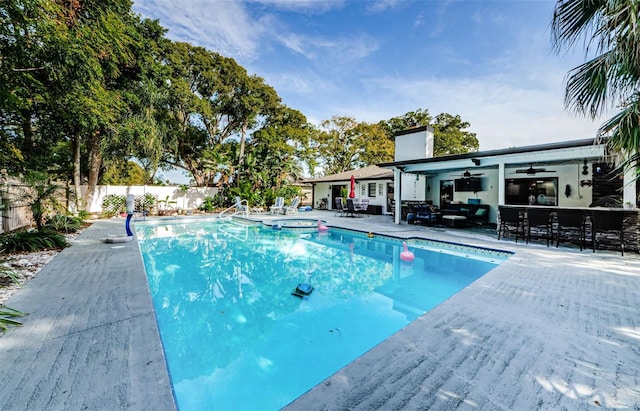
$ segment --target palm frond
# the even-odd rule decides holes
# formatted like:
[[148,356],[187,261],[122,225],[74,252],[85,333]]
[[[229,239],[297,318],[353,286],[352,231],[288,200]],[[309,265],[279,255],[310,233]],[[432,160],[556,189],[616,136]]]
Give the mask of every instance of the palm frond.
[[640,146],[640,96],[636,95],[634,100],[627,104],[622,111],[617,114],[602,125],[598,132],[598,136],[609,136],[608,145],[612,150],[620,153],[629,155],[630,149],[635,148],[635,152]]
[[568,77],[565,96],[565,104],[568,108],[572,109],[581,114],[588,114],[593,118],[597,117],[603,110],[606,103],[609,90],[608,84],[609,72],[609,53],[597,57],[585,63],[570,71]]
[[578,40],[582,38],[589,42],[593,32],[598,32],[598,18],[602,9],[606,4],[608,0],[559,0],[556,5],[553,16],[551,28],[552,34],[552,46],[558,51],[566,47],[569,48],[573,47]]

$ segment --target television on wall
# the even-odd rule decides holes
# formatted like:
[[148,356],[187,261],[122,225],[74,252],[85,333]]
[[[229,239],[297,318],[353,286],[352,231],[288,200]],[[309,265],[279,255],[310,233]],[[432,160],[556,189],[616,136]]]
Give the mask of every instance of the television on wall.
[[481,178],[471,177],[469,178],[454,179],[455,192],[477,192],[482,191],[482,183]]

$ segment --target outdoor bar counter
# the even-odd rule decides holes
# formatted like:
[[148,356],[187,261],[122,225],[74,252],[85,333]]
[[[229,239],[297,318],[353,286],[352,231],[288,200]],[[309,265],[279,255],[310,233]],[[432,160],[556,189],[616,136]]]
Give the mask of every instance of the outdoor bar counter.
[[[564,207],[550,206],[528,205],[502,205],[498,208],[515,208],[521,210],[525,217],[528,209],[542,209],[551,211],[552,225],[552,233],[558,233],[557,212],[561,210],[582,211],[585,218],[585,247],[591,248],[592,218],[594,212],[615,213],[623,213],[624,217],[623,223],[625,251],[631,251],[640,252],[640,211],[636,208],[631,209],[625,208],[589,207]],[[605,236],[599,235],[598,248],[616,248],[619,242],[614,236]],[[576,243],[578,240],[578,234],[576,231],[575,236]]]

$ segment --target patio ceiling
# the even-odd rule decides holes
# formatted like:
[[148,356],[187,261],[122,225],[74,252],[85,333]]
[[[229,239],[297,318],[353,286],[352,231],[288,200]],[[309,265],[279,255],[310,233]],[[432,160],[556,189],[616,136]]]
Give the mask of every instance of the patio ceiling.
[[493,154],[488,151],[486,155],[480,152],[467,154],[464,158],[454,158],[450,159],[446,157],[426,159],[422,162],[416,161],[392,164],[395,168],[400,168],[405,173],[409,173],[435,176],[440,173],[451,171],[468,170],[473,173],[485,169],[497,168],[502,164],[506,167],[527,167],[532,164],[536,166],[566,164],[576,164],[585,160],[592,162],[604,160],[605,156],[605,145],[589,145],[584,146],[525,152]]

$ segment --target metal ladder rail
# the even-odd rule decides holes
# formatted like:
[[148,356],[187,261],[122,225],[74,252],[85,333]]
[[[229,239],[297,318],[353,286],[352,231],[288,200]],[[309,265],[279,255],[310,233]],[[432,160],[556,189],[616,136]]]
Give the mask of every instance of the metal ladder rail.
[[[241,200],[240,205],[243,209],[242,210],[238,208],[238,204],[234,204],[219,213],[219,218],[222,220],[227,220],[231,218],[236,215],[241,214],[245,217],[249,217],[249,209],[247,200]],[[225,214],[232,210],[236,210],[231,214]]]
[[[229,222],[220,226],[220,232],[230,237],[232,237],[242,242],[247,241],[249,235],[249,231],[248,226],[234,224],[233,221],[229,221]],[[228,227],[226,226],[231,226],[236,227],[234,228]],[[239,228],[236,232],[235,228]]]

